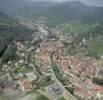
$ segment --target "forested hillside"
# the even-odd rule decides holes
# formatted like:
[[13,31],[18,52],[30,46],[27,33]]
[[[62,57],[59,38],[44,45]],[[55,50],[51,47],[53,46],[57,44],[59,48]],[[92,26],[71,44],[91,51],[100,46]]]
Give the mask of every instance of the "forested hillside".
[[14,40],[18,39],[23,41],[23,39],[27,38],[25,37],[33,33],[33,30],[28,29],[26,26],[21,25],[16,21],[12,18],[11,18],[2,12],[0,12],[0,57],[2,57],[9,44]]
[[102,54],[103,56],[103,23],[93,21],[77,20],[73,20],[62,24],[57,25],[55,29],[56,30],[58,30],[64,32],[66,34],[70,34],[75,37],[75,48],[73,48],[71,49],[72,53],[76,53],[74,52],[79,50],[78,49],[81,51],[81,49],[82,51],[81,46],[79,46],[79,42],[80,44],[83,40],[84,38],[86,41],[86,47],[83,53],[87,52],[86,53],[87,57],[88,55],[93,57],[100,58],[101,56]]
[[54,26],[60,23],[63,23],[68,21],[78,19],[78,20],[93,21],[103,21],[103,7],[100,7],[88,6],[80,2],[68,2],[64,3],[57,5],[56,6],[49,9],[42,13],[41,16],[47,17],[47,21],[46,19],[45,23],[50,26]]
[[57,5],[58,5],[58,3],[50,2],[31,2],[33,3],[29,3],[29,4],[22,7],[14,12],[13,14],[15,17],[18,16],[31,19],[33,20],[39,16],[41,16],[41,14],[42,14],[47,10]]

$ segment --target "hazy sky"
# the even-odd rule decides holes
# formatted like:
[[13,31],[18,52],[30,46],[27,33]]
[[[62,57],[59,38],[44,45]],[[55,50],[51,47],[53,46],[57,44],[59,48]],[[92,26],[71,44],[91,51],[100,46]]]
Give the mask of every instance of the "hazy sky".
[[[87,4],[92,5],[98,5],[96,6],[100,5],[98,6],[103,6],[103,0],[31,0],[32,1],[56,1],[60,2],[67,1],[81,1]],[[29,1],[30,1],[30,0],[29,0]]]

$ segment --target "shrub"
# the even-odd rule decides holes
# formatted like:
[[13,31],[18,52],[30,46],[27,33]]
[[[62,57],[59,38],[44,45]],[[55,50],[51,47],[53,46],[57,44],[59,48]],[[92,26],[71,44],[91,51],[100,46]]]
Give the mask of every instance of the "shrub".
[[98,85],[103,85],[103,79],[97,78],[99,77],[94,77],[92,80],[92,82]]

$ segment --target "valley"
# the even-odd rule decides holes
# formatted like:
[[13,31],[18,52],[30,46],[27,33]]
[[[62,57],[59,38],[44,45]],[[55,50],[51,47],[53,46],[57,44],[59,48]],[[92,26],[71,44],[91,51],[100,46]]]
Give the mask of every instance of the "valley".
[[103,100],[103,18],[102,11],[103,7],[90,6],[78,1],[70,2],[37,2],[27,1],[23,0],[21,3],[16,0],[14,3],[12,0],[12,4],[16,6],[15,7],[11,5],[10,1],[8,1],[5,9],[5,3],[1,0],[0,3],[0,100],[60,100]]

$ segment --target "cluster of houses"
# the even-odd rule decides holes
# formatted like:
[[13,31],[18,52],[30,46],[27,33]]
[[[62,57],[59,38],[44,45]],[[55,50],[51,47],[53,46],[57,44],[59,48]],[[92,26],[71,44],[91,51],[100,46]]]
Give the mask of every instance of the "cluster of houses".
[[[9,61],[3,65],[2,66],[2,71],[5,72],[5,75],[3,79],[3,89],[4,93],[7,93],[15,91],[15,89],[25,92],[30,91],[33,89],[32,81],[34,81],[38,78],[37,77],[33,68],[34,66],[32,67],[31,65],[33,64],[29,63],[28,62],[29,54],[31,50],[31,48],[27,48],[22,42],[15,42],[16,48],[17,60],[11,61]],[[21,71],[22,68],[24,72]]]
[[[61,33],[57,33],[56,36],[60,38],[58,39],[47,39],[42,38],[43,39],[36,48],[35,50],[35,47],[33,45],[37,38],[41,38],[43,36],[38,37],[40,36],[37,35],[31,42],[32,45],[29,49],[20,42],[16,42],[15,44],[17,48],[17,52],[16,50],[17,55],[19,58],[19,60],[15,62],[13,62],[14,64],[14,68],[18,68],[23,65],[23,66],[27,66],[33,69],[31,71],[26,73],[22,73],[14,74],[15,77],[12,77],[13,71],[10,66],[12,65],[12,62],[9,61],[7,65],[3,65],[3,71],[7,72],[7,74],[4,83],[4,90],[8,91],[9,90],[11,91],[15,86],[15,81],[11,78],[15,78],[16,82],[16,88],[18,83],[19,86],[19,89],[23,91],[28,91],[33,89],[32,81],[33,82],[38,77],[35,75],[35,71],[34,65],[30,62],[29,61],[30,57],[33,60],[35,57],[35,61],[37,66],[42,73],[42,74],[46,75],[51,74],[51,68],[52,64],[51,59],[51,55],[53,55],[53,60],[58,66],[60,70],[66,78],[69,82],[70,80],[71,85],[74,89],[74,94],[81,97],[82,98],[84,98],[84,100],[93,100],[97,99],[99,100],[103,100],[103,86],[100,86],[93,83],[92,80],[95,77],[99,77],[103,79],[103,60],[98,60],[90,57],[82,58],[74,56],[70,56],[68,51],[69,51],[67,47],[66,48],[65,43],[67,43],[71,44],[73,41],[73,37],[71,36],[68,37],[64,35],[57,35]],[[56,91],[57,95],[62,93],[63,92],[61,88],[56,84],[54,84],[51,88],[50,92],[51,91]],[[44,37],[46,36],[47,38],[48,33],[47,31],[41,28],[39,28],[39,31],[43,33]],[[83,40],[84,42],[85,44],[85,40]],[[35,52],[32,52],[33,51]],[[8,84],[5,84],[6,83]],[[55,87],[57,88],[54,88]]]
[[51,61],[50,57],[53,52],[57,52],[58,50],[62,50],[64,46],[64,44],[62,42],[58,41],[53,41],[55,40],[51,41],[46,41],[48,40],[44,41],[40,44],[40,46],[36,51],[35,57],[37,61],[36,62],[42,73],[43,71],[44,75],[45,73],[49,73],[51,68]]
[[1,87],[4,93],[6,94],[14,92],[16,89],[20,91],[27,92],[27,91],[31,91],[33,88],[32,83],[31,85],[32,81],[33,81],[37,78],[36,77],[34,73],[32,72],[28,72],[24,74],[20,73],[13,75],[14,74],[13,70],[12,73],[10,68],[7,72],[7,73],[3,78],[3,80],[2,87]]
[[[99,77],[103,77],[102,70],[103,72],[103,68],[100,66],[103,66],[103,62],[103,61],[98,61],[96,59],[90,58],[82,58],[82,59],[77,57],[73,57],[67,56],[63,55],[65,56],[58,56],[61,58],[58,58],[56,62],[59,67],[63,73],[63,76],[64,74],[67,79],[68,77],[68,80],[72,83],[72,87],[74,87],[74,94],[86,99],[87,100],[91,98],[99,98],[99,99],[102,98],[101,100],[103,99],[103,88],[102,86],[99,86],[93,83],[92,80],[93,78],[98,76]],[[100,62],[101,62],[102,62],[101,64]]]
[[72,87],[74,87],[74,91],[75,95],[77,95],[83,98],[85,98],[85,100],[92,98],[102,98],[103,96],[103,87],[97,85],[92,82],[92,78],[98,75],[101,76],[101,74],[103,70],[100,66],[103,66],[103,61],[98,61],[97,59],[86,57],[88,58],[83,58],[75,57],[68,55],[68,52],[66,47],[65,46],[63,41],[59,40],[55,41],[56,40],[49,40],[51,41],[46,40],[41,43],[39,48],[37,50],[36,54],[36,58],[38,62],[37,63],[41,71],[46,74],[46,73],[50,73],[51,66],[51,62],[50,57],[52,53],[54,53],[53,58],[55,62],[59,67],[59,68],[65,77],[72,83]]
[[[3,78],[3,88],[4,86],[3,91],[5,92],[9,92],[9,90],[12,91],[10,90],[14,91],[15,89],[15,88],[24,92],[27,91],[32,90],[34,86],[33,86],[32,82],[36,80],[37,78],[36,69],[35,69],[33,64],[32,63],[33,59],[34,60],[35,49],[34,42],[38,40],[36,39],[40,39],[41,37],[39,33],[35,34],[35,36],[32,36],[33,39],[29,41],[25,41],[23,42],[19,41],[15,41],[16,50],[17,60],[11,61],[9,61],[3,65],[2,66],[2,71],[5,72],[5,76]],[[40,30],[41,32],[45,32],[46,35],[47,33],[47,31],[46,31],[41,28]]]

